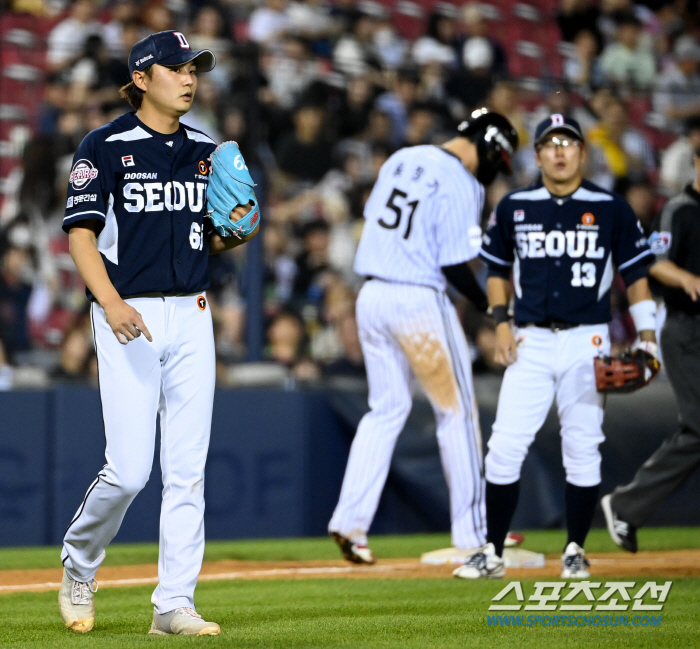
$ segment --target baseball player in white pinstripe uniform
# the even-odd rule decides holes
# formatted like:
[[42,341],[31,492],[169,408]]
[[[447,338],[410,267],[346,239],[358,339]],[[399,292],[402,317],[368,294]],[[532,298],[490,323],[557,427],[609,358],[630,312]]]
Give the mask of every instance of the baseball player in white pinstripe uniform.
[[355,271],[368,279],[360,291],[357,304],[357,320],[368,375],[370,411],[363,417],[353,442],[339,500],[328,529],[348,561],[373,564],[375,560],[366,539],[387,477],[395,444],[411,409],[413,383],[417,378],[429,399],[436,415],[438,444],[449,490],[454,547],[467,549],[479,546],[485,539],[484,489],[480,429],[473,391],[469,350],[456,312],[445,293],[448,281],[485,311],[487,302],[467,263],[478,255],[481,242],[480,218],[484,201],[484,189],[499,171],[510,173],[510,157],[517,147],[518,137],[508,120],[498,114],[479,109],[459,127],[458,135],[441,147],[429,145],[400,149],[383,166],[364,211],[366,221],[355,262]]

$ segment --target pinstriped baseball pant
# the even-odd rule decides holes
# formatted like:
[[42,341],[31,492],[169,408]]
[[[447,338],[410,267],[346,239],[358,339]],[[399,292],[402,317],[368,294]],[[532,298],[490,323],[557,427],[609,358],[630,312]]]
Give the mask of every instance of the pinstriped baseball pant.
[[413,381],[418,380],[428,396],[436,417],[437,435],[442,464],[450,494],[453,545],[460,548],[475,548],[485,543],[485,514],[481,438],[472,380],[469,350],[456,311],[444,293],[422,286],[373,280],[367,282],[360,291],[357,304],[357,320],[368,377],[370,410],[360,422],[350,453],[339,501],[329,525],[329,530],[338,532],[358,543],[364,543],[386,481],[395,444],[411,409]]

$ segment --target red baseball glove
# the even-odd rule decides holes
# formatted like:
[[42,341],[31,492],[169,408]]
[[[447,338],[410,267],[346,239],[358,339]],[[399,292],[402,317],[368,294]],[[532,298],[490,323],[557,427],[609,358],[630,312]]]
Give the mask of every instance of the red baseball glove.
[[658,349],[656,343],[648,342],[642,342],[634,347],[623,352],[619,357],[602,356],[594,358],[594,365],[597,391],[608,394],[633,392],[645,386],[659,373],[660,363],[657,357]]

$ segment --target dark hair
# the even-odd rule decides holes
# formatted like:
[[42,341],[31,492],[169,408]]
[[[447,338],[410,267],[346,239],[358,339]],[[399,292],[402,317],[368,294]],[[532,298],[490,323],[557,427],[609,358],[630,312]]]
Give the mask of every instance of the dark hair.
[[[127,101],[134,108],[138,110],[141,106],[145,92],[136,86],[132,79],[130,82],[120,88],[119,92],[120,96]],[[153,71],[153,67],[152,65],[144,70],[145,74],[150,78],[152,78]]]

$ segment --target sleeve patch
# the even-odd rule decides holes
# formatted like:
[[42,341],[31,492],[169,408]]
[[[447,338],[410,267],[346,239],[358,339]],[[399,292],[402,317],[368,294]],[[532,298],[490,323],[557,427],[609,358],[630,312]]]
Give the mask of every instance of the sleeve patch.
[[648,241],[651,251],[656,255],[665,254],[670,249],[672,237],[671,232],[655,232],[649,237]]
[[89,159],[81,159],[76,161],[70,173],[69,181],[74,190],[78,191],[84,189],[94,179],[98,176],[98,170]]
[[470,244],[473,248],[478,248],[481,246],[482,238],[482,232],[480,226],[471,226],[468,230],[468,236]]

